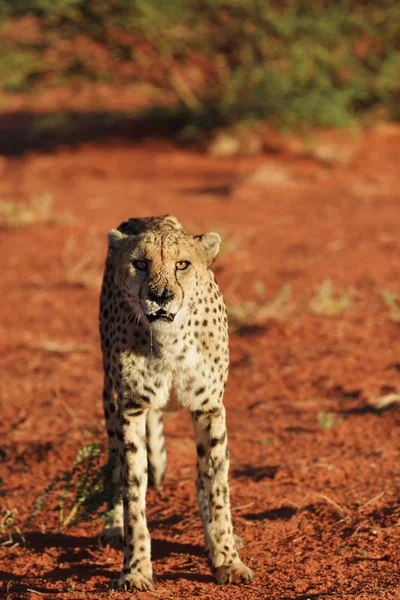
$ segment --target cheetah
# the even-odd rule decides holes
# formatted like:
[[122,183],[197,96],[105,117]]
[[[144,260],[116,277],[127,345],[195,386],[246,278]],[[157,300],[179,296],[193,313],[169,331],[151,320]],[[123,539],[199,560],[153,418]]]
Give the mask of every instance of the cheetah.
[[225,411],[223,400],[229,365],[227,316],[224,302],[210,267],[219,251],[220,236],[214,232],[193,236],[188,235],[175,217],[167,215],[160,217],[136,218],[127,220],[108,234],[108,250],[100,302],[100,330],[104,372],[103,395],[113,493],[111,517],[101,535],[106,542],[119,538],[123,540],[124,555],[122,574],[112,585],[116,589],[153,590],[153,580],[149,531],[146,523],[145,504],[147,484],[158,486],[164,478],[167,460],[163,432],[162,412],[172,391],[180,404],[191,411],[198,458],[196,488],[206,545],[217,583],[249,583],[254,574],[240,559],[238,553],[239,544],[232,527],[228,481],[229,463]]

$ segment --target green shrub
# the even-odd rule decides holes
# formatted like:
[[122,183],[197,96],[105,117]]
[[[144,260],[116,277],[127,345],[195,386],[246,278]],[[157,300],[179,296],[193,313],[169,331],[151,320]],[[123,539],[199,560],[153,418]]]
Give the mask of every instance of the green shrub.
[[[48,79],[48,70],[59,77],[77,75],[95,78],[145,80],[173,92],[177,102],[175,108],[187,123],[203,128],[232,124],[245,120],[267,119],[289,126],[305,123],[346,126],[372,107],[383,106],[388,116],[396,116],[396,99],[400,85],[399,27],[400,5],[396,0],[385,0],[381,2],[340,0],[286,0],[281,2],[264,0],[123,0],[16,0],[12,3],[0,0],[0,15],[9,19],[29,16],[39,19],[43,38],[35,44],[11,44],[9,51],[16,54],[16,59],[6,61],[6,65],[13,65],[13,75],[8,78],[0,70],[0,86],[25,89],[27,80]],[[111,61],[105,70],[93,61],[92,52],[73,52],[58,65],[56,61],[46,67],[37,60],[50,47],[56,48],[60,39],[75,39],[85,35],[99,47],[106,49]],[[27,52],[27,63],[21,61],[21,51]],[[128,74],[118,66],[129,64]]]
[[105,516],[107,512],[104,506],[109,500],[111,492],[107,474],[108,465],[102,468],[100,464],[102,459],[99,442],[96,441],[80,449],[71,468],[55,478],[35,501],[29,517],[24,526],[26,528],[30,527],[38,518],[47,506],[48,502],[58,501],[59,522],[58,531],[67,530],[72,524],[83,521],[88,521],[99,516]]

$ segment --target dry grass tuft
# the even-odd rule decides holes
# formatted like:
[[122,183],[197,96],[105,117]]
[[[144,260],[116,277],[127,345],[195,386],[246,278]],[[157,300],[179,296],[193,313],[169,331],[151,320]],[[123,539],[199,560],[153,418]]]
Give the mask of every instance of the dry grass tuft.
[[27,226],[54,222],[55,218],[52,212],[53,202],[54,198],[51,194],[47,193],[39,196],[33,196],[28,204],[11,201],[4,201],[0,202],[0,228],[7,229],[18,228]]
[[267,319],[280,316],[289,309],[291,297],[291,287],[289,283],[284,284],[274,299],[270,300],[266,299],[264,295],[264,288],[262,283],[256,281],[254,284],[260,299],[253,301],[241,302],[237,301],[233,302],[227,302],[227,309],[230,333],[251,327],[261,327]]
[[73,286],[85,288],[93,287],[100,288],[105,257],[105,245],[100,243],[99,239],[95,236],[88,236],[81,244],[75,237],[70,237],[66,242],[64,246],[61,260],[64,273],[64,281]]
[[81,345],[73,343],[67,343],[50,340],[42,340],[32,345],[34,348],[46,351],[47,352],[53,354],[61,355],[74,353],[85,354],[90,353],[90,346],[85,345]]
[[333,316],[341,313],[348,309],[352,304],[352,292],[348,290],[341,294],[335,289],[334,284],[329,280],[325,280],[319,287],[315,296],[310,300],[310,311],[318,315],[329,316]]
[[394,293],[384,288],[381,293],[382,300],[389,310],[389,315],[391,320],[396,323],[400,323],[400,298]]

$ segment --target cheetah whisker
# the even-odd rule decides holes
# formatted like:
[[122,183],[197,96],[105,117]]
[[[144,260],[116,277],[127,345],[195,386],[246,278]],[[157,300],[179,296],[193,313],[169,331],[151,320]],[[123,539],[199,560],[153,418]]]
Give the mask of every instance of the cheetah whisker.
[[124,324],[129,323],[130,323],[132,318],[134,317],[134,313],[132,311],[126,318],[124,322],[126,323]]

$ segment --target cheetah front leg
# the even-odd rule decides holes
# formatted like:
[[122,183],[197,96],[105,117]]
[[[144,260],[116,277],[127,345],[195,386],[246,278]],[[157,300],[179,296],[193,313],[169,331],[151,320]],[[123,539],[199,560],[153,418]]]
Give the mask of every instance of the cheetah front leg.
[[146,429],[147,447],[148,477],[148,484],[156,488],[161,484],[165,474],[167,463],[167,458],[163,427],[163,411],[159,409],[149,408],[147,415]]
[[123,590],[136,589],[144,591],[153,589],[153,581],[151,559],[150,534],[147,527],[145,511],[147,480],[146,424],[147,410],[143,410],[138,404],[130,401],[120,407],[118,417],[118,427],[117,432],[119,456],[121,468],[124,522],[124,557],[122,574],[113,584],[113,588]]
[[198,458],[198,469],[202,484],[198,481],[197,485],[200,508],[203,518],[208,515],[208,521],[205,525],[205,537],[209,552],[211,563],[218,583],[247,583],[253,579],[253,572],[240,560],[236,547],[232,524],[229,495],[228,478],[229,461],[228,456],[225,410],[222,404],[213,409],[204,411],[194,411],[193,416]]
[[106,487],[110,489],[108,508],[108,514],[104,528],[100,535],[101,541],[105,543],[122,542],[123,536],[123,513],[121,487],[120,466],[118,455],[116,432],[116,418],[117,404],[116,395],[111,378],[106,372],[104,378],[103,397],[103,401],[105,420],[109,446],[109,458],[108,463],[105,468],[105,477],[107,478]]

